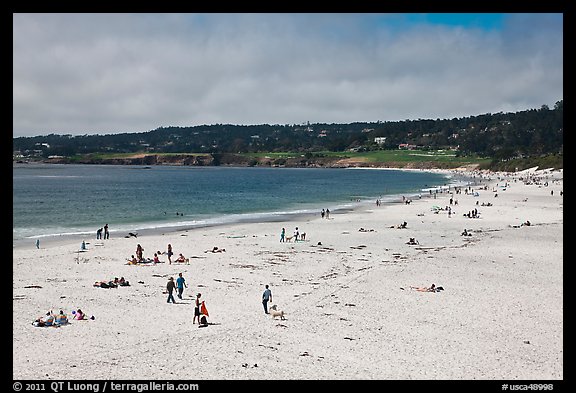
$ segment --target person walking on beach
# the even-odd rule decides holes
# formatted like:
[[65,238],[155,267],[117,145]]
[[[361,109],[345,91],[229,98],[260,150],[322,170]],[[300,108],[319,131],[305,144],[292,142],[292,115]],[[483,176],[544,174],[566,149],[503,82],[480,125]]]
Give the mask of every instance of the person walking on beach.
[[178,295],[179,299],[182,299],[182,294],[185,286],[187,289],[187,286],[183,277],[182,273],[179,273],[179,276],[176,281],[177,286],[178,290]]
[[109,235],[108,224],[105,224],[104,229],[104,239],[109,239]]
[[272,302],[272,294],[270,288],[269,290],[269,285],[265,285],[265,289],[262,296],[262,301],[264,309],[265,314],[269,314],[268,310],[267,305],[269,301]]
[[174,304],[176,303],[174,298],[173,296],[173,292],[176,287],[174,281],[173,277],[170,277],[168,282],[167,285],[168,296],[167,303],[169,303],[171,299]]
[[167,253],[168,258],[169,262],[170,265],[172,261],[171,260],[171,256],[173,255],[172,248],[171,244],[168,244]]
[[280,236],[280,242],[285,242],[285,228],[282,228]]
[[37,249],[41,248],[40,247],[40,240],[38,239],[37,238],[35,244]]

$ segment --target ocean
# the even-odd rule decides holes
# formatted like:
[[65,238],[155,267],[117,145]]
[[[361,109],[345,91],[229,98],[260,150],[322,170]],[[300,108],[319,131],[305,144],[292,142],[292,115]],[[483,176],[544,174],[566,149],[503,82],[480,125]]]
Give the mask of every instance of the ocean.
[[385,203],[401,200],[402,195],[414,196],[427,189],[455,183],[465,184],[465,179],[457,179],[441,174],[421,171],[327,168],[200,167],[180,166],[140,166],[29,164],[13,164],[13,241],[26,241],[38,238],[89,235],[95,237],[96,230],[108,223],[111,236],[124,236],[129,232],[181,229],[249,221],[279,221],[302,215],[318,214],[322,208],[336,212],[374,202],[378,197]]

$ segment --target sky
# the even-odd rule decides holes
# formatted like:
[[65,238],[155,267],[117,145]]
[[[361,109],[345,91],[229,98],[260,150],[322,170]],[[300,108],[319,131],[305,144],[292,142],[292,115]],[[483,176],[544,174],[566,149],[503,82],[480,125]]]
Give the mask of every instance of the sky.
[[522,111],[547,105],[551,108],[563,97],[563,14],[525,13],[493,14],[454,13],[450,14],[300,13],[131,14],[79,13],[44,14],[14,13],[13,18],[13,137],[52,134],[82,135],[145,132],[161,127],[218,124],[286,124],[375,122],[464,117],[489,113]]

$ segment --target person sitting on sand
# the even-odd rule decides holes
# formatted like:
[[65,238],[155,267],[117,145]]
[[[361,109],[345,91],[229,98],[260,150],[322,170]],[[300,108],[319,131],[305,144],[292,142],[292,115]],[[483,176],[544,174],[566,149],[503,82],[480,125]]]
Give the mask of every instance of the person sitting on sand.
[[52,326],[53,326],[54,322],[54,317],[51,312],[51,310],[44,315],[36,319],[32,324],[37,327]]
[[73,312],[74,316],[73,319],[78,320],[83,320],[85,319],[85,315],[80,308],[75,312]]
[[153,263],[160,263],[160,261],[157,253],[154,253],[154,256]]
[[407,227],[407,222],[404,221],[403,223],[398,226],[398,229],[406,229]]
[[419,242],[414,238],[410,238],[408,242],[406,242],[406,244],[411,245],[419,245]]
[[134,265],[138,264],[138,262],[134,255],[131,255],[131,258],[127,259],[129,265]]
[[468,229],[464,229],[464,230],[461,234],[461,236],[471,236],[473,235],[466,230]]
[[43,323],[43,326],[52,326],[54,323],[54,316],[51,311],[48,311],[44,316],[40,318],[40,322]]
[[174,261],[177,262],[182,263],[186,262],[186,258],[184,257],[182,253],[180,253],[178,258]]
[[130,286],[129,282],[123,277],[121,277],[119,281],[118,279],[118,285],[121,286]]
[[64,314],[63,310],[60,310],[59,314],[57,315],[56,316],[54,322],[57,325],[63,325],[68,323],[68,319],[66,315],[67,314]]

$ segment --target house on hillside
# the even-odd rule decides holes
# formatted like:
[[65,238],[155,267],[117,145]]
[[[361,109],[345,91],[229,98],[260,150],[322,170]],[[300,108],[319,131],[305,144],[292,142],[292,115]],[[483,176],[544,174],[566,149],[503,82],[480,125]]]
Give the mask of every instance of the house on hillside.
[[375,143],[379,145],[383,145],[385,142],[387,137],[375,137],[374,140]]

